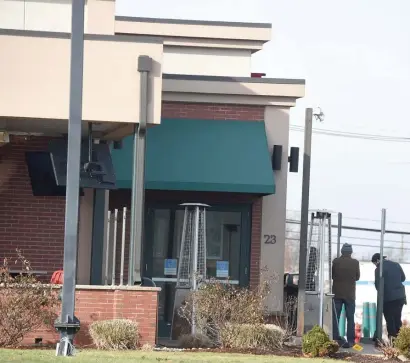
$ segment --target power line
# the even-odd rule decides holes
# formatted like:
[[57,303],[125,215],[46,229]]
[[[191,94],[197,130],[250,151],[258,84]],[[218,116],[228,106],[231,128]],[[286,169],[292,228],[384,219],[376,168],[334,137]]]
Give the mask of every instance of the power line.
[[[375,245],[357,244],[355,242],[354,246],[372,248],[380,248],[380,246],[379,245]],[[393,247],[387,246],[384,248],[388,249],[406,251],[410,251],[410,248]],[[287,241],[292,241],[296,242],[300,240],[297,238],[286,238]],[[332,243],[332,245],[337,245],[337,242],[335,241],[330,243]]]
[[[379,241],[379,239],[365,237],[349,236],[341,236],[342,239],[364,240],[369,241]],[[393,243],[399,243],[405,245],[410,245],[410,241],[387,240],[386,240],[387,239],[383,240],[386,242]],[[300,234],[300,232],[298,231],[286,230],[286,233],[295,234]],[[337,239],[337,237],[336,235],[332,235],[332,239]],[[312,237],[317,237],[320,235],[316,234],[313,234]],[[285,237],[285,238],[289,238],[288,237]],[[292,238],[293,237],[289,237],[290,238]]]
[[[352,226],[342,225],[342,229],[353,230],[359,231],[374,232],[379,233],[382,231],[379,229],[362,227],[358,227]],[[410,235],[410,232],[405,231],[387,230],[384,232],[389,234],[406,235]],[[286,222],[292,224],[300,224],[300,221],[296,220],[286,219]],[[333,228],[337,228],[339,226],[335,225],[330,226]]]
[[[369,218],[357,217],[352,217],[343,215],[343,219],[352,220],[356,220],[374,222],[381,223],[381,220],[373,219]],[[410,222],[394,221],[387,220],[387,223],[390,224],[395,224],[410,225]],[[287,212],[300,214],[300,210],[291,209],[287,209]]]
[[[362,133],[357,133],[342,131],[325,129],[317,128],[313,128],[313,133],[318,134],[337,137],[354,138],[359,139],[376,141],[395,142],[405,143],[410,142],[410,137],[403,137],[387,135],[383,135]],[[304,132],[304,127],[297,125],[290,125],[290,130],[300,132]]]

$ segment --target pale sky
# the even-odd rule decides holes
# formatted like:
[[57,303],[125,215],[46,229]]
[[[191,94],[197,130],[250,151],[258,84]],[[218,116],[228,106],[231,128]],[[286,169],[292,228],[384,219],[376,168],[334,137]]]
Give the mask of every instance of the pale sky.
[[[204,1],[184,0],[117,0],[117,15],[147,17],[251,22],[266,22],[272,24],[272,40],[259,52],[252,56],[252,71],[263,72],[269,77],[306,79],[306,97],[300,100],[291,112],[291,125],[304,125],[304,108],[320,106],[325,114],[325,121],[321,124],[315,122],[314,127],[347,132],[406,137],[410,137],[410,118],[409,114],[410,94],[410,0],[346,0],[342,1],[314,0],[211,0]],[[410,230],[410,142],[403,143],[355,139],[314,134],[313,139],[310,208],[326,209],[345,214],[345,224],[376,228],[380,223],[347,218],[358,218],[380,220],[380,208],[387,208],[388,229]],[[288,196],[288,210],[300,210],[302,171],[297,174],[289,173]],[[291,131],[290,145],[303,147],[303,132]]]

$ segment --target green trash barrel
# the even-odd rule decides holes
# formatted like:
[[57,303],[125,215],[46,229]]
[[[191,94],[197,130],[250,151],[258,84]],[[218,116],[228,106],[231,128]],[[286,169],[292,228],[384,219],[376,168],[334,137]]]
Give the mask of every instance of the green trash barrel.
[[369,329],[370,337],[371,339],[374,335],[376,330],[377,314],[377,307],[376,303],[370,303],[369,306]]
[[340,317],[338,324],[340,338],[341,336],[342,338],[346,336],[346,314],[345,307],[343,304]]
[[370,303],[368,302],[364,302],[363,305],[363,313],[362,330],[363,338],[369,338],[370,336],[370,321],[369,317],[370,309]]

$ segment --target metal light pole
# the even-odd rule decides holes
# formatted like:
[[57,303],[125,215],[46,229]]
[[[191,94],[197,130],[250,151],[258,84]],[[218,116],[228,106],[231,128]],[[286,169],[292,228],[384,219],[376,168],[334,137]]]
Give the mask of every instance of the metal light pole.
[[301,205],[301,216],[300,237],[299,260],[298,306],[297,327],[297,335],[302,336],[304,332],[304,314],[306,282],[306,268],[308,235],[309,215],[309,201],[310,179],[311,155],[312,129],[313,108],[307,108],[305,112],[305,130],[304,147],[303,170],[302,198]]
[[71,40],[70,88],[70,95],[68,129],[67,172],[65,220],[64,253],[64,259],[63,266],[64,276],[62,294],[62,304],[61,315],[55,323],[55,327],[60,333],[61,338],[56,350],[56,354],[62,356],[72,355],[74,334],[80,329],[80,322],[74,315],[75,303],[76,270],[78,231],[79,199],[82,118],[83,68],[84,40],[84,16],[85,0],[73,0],[72,5]]
[[376,332],[376,336],[379,342],[383,341],[382,340],[383,330],[383,313],[384,291],[384,279],[383,270],[384,248],[384,241],[386,225],[386,209],[382,209],[381,218],[381,224],[380,247],[380,252],[379,275],[379,282],[377,298],[377,317]]
[[128,285],[132,286],[136,282],[141,282],[141,256],[143,235],[145,198],[145,189],[144,185],[145,181],[144,175],[145,163],[146,135],[149,99],[148,95],[149,89],[149,74],[152,70],[153,62],[152,58],[143,55],[138,57],[138,71],[140,74],[140,106],[139,123],[134,126],[133,173],[131,211],[130,246],[129,255],[128,281]]

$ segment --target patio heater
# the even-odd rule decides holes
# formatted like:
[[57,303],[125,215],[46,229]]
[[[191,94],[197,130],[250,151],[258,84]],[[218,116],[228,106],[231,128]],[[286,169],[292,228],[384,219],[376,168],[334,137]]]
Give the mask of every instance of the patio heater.
[[306,288],[304,328],[305,332],[311,329],[316,325],[322,327],[332,338],[333,311],[332,278],[331,274],[332,268],[331,214],[326,211],[318,211],[311,214],[311,219],[308,240],[308,250],[306,276]]
[[[172,331],[174,331],[175,318],[178,314],[178,310],[189,291],[196,291],[202,281],[206,280],[206,209],[209,205],[197,203],[186,203],[181,205],[184,207],[184,217],[178,269],[173,313]],[[195,304],[193,304],[191,332],[195,335],[196,331]]]

